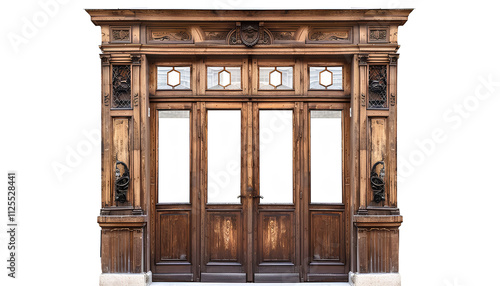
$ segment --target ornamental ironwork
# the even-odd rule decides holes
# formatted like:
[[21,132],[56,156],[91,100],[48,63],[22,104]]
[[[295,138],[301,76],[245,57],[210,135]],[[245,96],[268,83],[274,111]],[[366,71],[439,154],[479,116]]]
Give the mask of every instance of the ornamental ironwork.
[[112,87],[113,91],[112,95],[112,108],[121,109],[126,109],[131,108],[131,69],[129,65],[114,65],[112,71]]
[[383,109],[387,108],[387,65],[369,65],[369,85],[368,104],[368,108],[373,109]]

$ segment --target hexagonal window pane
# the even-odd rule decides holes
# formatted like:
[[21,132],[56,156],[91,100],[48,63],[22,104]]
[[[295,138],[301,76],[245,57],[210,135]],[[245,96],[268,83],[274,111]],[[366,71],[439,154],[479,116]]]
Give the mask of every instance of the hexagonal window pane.
[[207,67],[207,89],[210,90],[224,89],[225,90],[241,90],[241,67]]
[[319,82],[321,86],[327,87],[333,84],[333,73],[325,68],[325,70],[321,71],[319,74]]
[[180,72],[173,69],[167,73],[167,85],[174,87],[180,84],[180,79],[181,77]]
[[293,67],[259,67],[259,89],[262,90],[270,90],[268,89],[275,90],[273,89],[282,90],[293,90]]
[[157,89],[162,90],[186,90],[191,89],[190,84],[190,67],[176,67],[157,67]]
[[326,67],[325,66],[321,67],[309,67],[309,72],[310,82],[309,89],[314,90],[318,89],[321,90],[342,90],[343,88],[342,82],[343,78],[342,67],[336,67],[330,66]]
[[224,69],[225,70],[220,71],[218,75],[219,76],[218,83],[221,86],[225,88],[231,84],[231,75],[228,71]]
[[271,72],[270,71],[269,78],[269,84],[274,87],[276,88],[281,85],[282,85],[282,76],[281,72],[276,69]]

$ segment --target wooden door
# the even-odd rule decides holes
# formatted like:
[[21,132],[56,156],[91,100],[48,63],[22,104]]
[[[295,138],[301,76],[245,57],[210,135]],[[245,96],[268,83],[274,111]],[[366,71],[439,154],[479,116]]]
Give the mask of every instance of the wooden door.
[[[195,103],[164,103],[154,105],[156,119],[152,119],[155,132],[156,192],[152,197],[154,228],[152,232],[152,267],[154,281],[258,282],[342,281],[347,278],[348,267],[347,262],[348,233],[347,220],[346,155],[347,130],[348,122],[347,105],[294,102],[199,102]],[[315,145],[317,134],[330,134],[337,142],[332,145],[337,155],[327,158],[335,162],[337,181],[318,181],[317,163],[311,161],[318,152],[328,152]],[[178,151],[162,151],[162,148],[178,148]],[[171,166],[164,165],[160,159],[171,161]],[[168,136],[177,140],[169,145]],[[169,180],[182,182],[169,185]],[[170,124],[184,127],[165,127]],[[185,160],[183,165],[177,160]],[[165,194],[171,194],[167,200]]]

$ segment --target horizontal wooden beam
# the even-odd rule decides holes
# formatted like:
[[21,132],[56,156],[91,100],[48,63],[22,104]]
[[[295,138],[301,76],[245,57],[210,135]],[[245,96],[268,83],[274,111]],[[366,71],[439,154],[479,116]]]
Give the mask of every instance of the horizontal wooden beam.
[[141,22],[145,21],[152,22],[180,21],[199,22],[208,21],[212,22],[229,21],[270,21],[274,22],[279,21],[305,21],[309,22],[314,21],[342,21],[346,22],[361,21],[394,22],[402,26],[407,20],[409,15],[413,9],[343,9],[303,10],[206,10],[168,9],[87,9],[93,23],[97,25],[118,21],[122,23],[126,21],[133,22]]

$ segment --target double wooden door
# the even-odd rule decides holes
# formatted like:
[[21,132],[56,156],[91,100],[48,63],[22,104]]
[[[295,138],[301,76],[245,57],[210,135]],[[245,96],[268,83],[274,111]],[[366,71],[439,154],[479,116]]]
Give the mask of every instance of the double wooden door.
[[347,280],[348,266],[347,187],[348,173],[346,163],[349,119],[348,105],[342,103],[268,102],[188,102],[184,103],[153,103],[151,121],[153,170],[151,204],[151,265],[154,281],[261,282],[342,281]]

